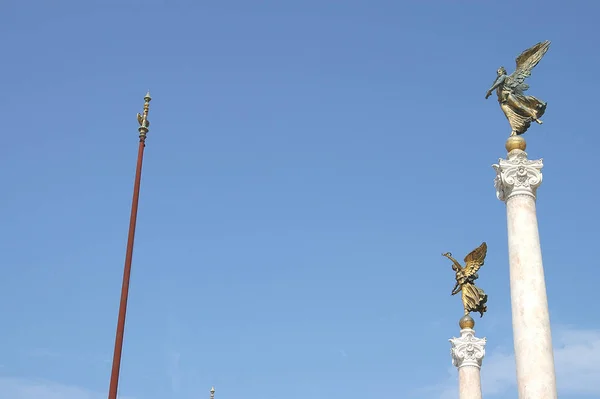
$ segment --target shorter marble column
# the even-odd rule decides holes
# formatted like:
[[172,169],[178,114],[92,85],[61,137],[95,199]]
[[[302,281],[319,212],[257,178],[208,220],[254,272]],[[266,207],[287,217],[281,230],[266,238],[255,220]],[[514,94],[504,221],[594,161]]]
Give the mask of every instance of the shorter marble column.
[[452,364],[458,368],[459,394],[459,399],[482,399],[480,372],[482,361],[485,355],[485,350],[486,338],[475,338],[474,321],[469,315],[465,315],[459,322],[461,337],[450,339],[451,347]]

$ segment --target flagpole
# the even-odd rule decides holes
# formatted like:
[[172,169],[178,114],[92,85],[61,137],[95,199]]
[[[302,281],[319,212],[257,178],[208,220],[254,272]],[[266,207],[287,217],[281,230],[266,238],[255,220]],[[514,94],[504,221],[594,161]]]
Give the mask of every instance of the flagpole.
[[123,342],[129,287],[136,223],[140,190],[141,175],[146,136],[150,124],[148,120],[149,104],[151,100],[149,91],[144,98],[145,102],[142,115],[137,114],[138,122],[141,126],[138,128],[139,134],[139,139],[137,163],[134,185],[128,237],[125,260],[121,295],[117,326],[113,359],[108,399],[117,399],[117,395]]

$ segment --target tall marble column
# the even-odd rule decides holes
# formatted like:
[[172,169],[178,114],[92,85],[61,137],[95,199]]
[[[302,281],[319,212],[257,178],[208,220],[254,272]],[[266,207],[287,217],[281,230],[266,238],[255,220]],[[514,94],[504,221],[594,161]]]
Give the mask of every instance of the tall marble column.
[[510,269],[510,282],[513,330],[519,399],[557,399],[557,394],[550,322],[536,211],[536,192],[542,181],[542,160],[529,160],[525,151],[526,147],[525,140],[520,136],[512,136],[507,141],[508,159],[500,159],[498,164],[492,166],[496,171],[495,185],[498,199],[506,203],[508,232],[508,245]]
[[486,338],[475,338],[474,321],[469,315],[465,315],[459,322],[461,337],[450,339],[451,347],[452,364],[458,368],[459,379],[459,399],[482,399],[482,394],[480,376],[480,370],[485,351]]

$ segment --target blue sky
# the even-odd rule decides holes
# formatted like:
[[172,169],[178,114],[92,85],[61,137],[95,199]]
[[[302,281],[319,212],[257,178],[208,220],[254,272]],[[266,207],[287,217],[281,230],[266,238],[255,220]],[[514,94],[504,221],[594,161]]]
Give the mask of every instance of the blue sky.
[[543,126],[534,126],[526,134],[530,159],[545,158],[544,181],[538,193],[538,214],[551,313],[561,399],[599,398],[600,322],[595,311],[599,264],[594,249],[598,242],[597,132],[599,55],[597,48],[599,5],[592,1],[569,2],[391,1],[192,1],[188,0],[3,1],[0,6],[0,30],[3,40],[0,171],[4,188],[0,196],[0,306],[3,321],[0,338],[0,397],[10,399],[104,399],[108,387],[137,148],[137,114],[149,87],[152,98],[120,387],[121,399],[206,399],[213,384],[217,399],[456,398],[456,370],[451,367],[448,338],[458,335],[461,300],[449,295],[454,282],[450,264],[439,254],[449,250],[461,258],[485,239],[490,249],[479,283],[489,294],[489,311],[477,324],[477,335],[489,339],[482,375],[485,396],[501,399],[516,397],[511,331],[505,206],[495,198],[493,163],[505,155],[504,142],[510,129],[494,98],[483,100],[500,64],[513,71],[515,57],[528,46],[549,38],[553,45],[530,79],[530,93],[549,103]]

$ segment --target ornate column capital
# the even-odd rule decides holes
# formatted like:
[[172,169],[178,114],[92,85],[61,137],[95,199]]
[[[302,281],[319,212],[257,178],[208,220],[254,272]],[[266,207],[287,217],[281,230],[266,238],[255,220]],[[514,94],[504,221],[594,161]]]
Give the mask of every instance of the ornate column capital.
[[536,198],[537,188],[541,185],[542,179],[541,169],[543,168],[543,159],[531,160],[527,159],[527,153],[518,149],[514,149],[508,155],[508,159],[499,158],[499,163],[492,165],[496,172],[496,176],[494,182],[497,198],[502,201],[506,201],[512,197],[519,195],[527,195]]
[[478,338],[474,336],[474,330],[470,329],[462,329],[460,338],[452,338],[448,341],[451,343],[451,349],[452,363],[455,367],[459,368],[467,366],[472,366],[480,368],[485,354],[485,350],[486,338]]

